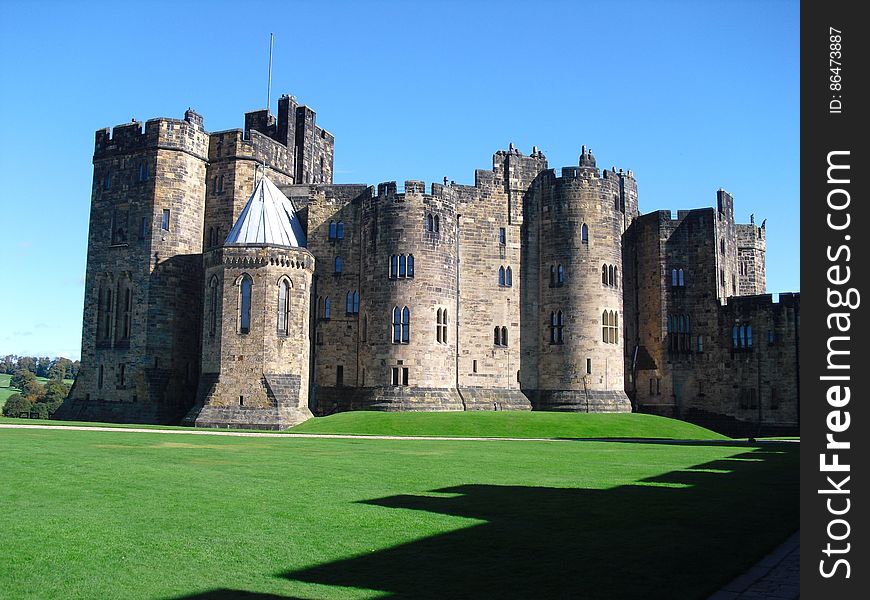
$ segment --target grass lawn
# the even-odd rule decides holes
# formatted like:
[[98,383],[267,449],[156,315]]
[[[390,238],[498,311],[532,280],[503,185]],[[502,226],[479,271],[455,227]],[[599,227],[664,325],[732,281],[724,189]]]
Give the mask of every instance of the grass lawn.
[[335,434],[488,437],[551,438],[656,438],[679,439],[729,439],[720,434],[687,422],[651,415],[633,413],[611,414],[505,411],[501,412],[478,411],[430,413],[357,411],[341,413],[309,420],[291,429],[290,433],[330,433]]
[[730,445],[717,442],[682,445],[675,443],[356,440],[192,436],[140,433],[20,429],[0,431],[5,465],[0,473],[0,505],[4,506],[0,588],[7,597],[120,598],[229,598],[290,598],[461,597],[703,598],[757,561],[798,527],[798,444]]

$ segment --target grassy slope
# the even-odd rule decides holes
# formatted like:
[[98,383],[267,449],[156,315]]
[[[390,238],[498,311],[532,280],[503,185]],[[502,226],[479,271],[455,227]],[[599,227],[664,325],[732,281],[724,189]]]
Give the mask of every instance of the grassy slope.
[[291,433],[336,433],[370,435],[404,435],[482,437],[558,438],[655,438],[678,439],[728,439],[720,434],[686,422],[652,415],[636,414],[603,414],[536,412],[476,412],[425,413],[349,412],[309,420],[291,429]]
[[798,526],[798,445],[752,447],[596,442],[470,442],[241,438],[34,430],[2,430],[4,454],[0,503],[3,507],[4,552],[0,553],[0,581],[9,597],[58,597],[191,598],[222,589],[305,598],[368,598],[376,588],[403,597],[551,597],[558,591],[582,598],[702,598],[760,558]]
[[17,388],[10,387],[10,381],[12,376],[9,374],[0,374],[0,410],[4,406],[7,399],[13,394],[18,392]]

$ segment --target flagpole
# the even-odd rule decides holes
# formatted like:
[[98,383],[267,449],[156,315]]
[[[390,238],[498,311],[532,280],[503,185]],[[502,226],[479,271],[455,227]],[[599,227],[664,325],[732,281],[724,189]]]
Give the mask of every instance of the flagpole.
[[272,65],[273,43],[274,34],[270,32],[269,64],[268,71],[267,103],[266,107],[267,109],[267,115],[270,111],[271,107],[271,94],[272,72]]

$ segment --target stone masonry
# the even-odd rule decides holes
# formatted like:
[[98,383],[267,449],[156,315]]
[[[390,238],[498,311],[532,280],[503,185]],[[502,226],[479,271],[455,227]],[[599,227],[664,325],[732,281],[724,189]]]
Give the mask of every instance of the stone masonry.
[[[555,172],[536,148],[527,156],[512,146],[494,153],[491,169],[476,170],[473,185],[412,180],[376,184],[333,184],[334,136],[317,125],[315,112],[286,94],[279,99],[277,116],[264,109],[245,114],[244,129],[206,133],[201,116],[189,109],[183,120],[158,119],[97,131],[80,375],[58,415],[62,418],[138,422],[185,422],[201,426],[283,428],[311,415],[347,410],[483,410],[648,411],[691,420],[734,432],[786,431],[797,427],[799,294],[782,294],[776,303],[765,292],[766,225],[734,223],[733,197],[720,189],[715,208],[640,214],[636,179],[630,170],[598,168],[593,152],[583,146],[578,164]],[[306,236],[306,247],[225,245],[261,178],[268,177],[290,201]],[[281,281],[290,281],[291,327],[284,333],[274,331]],[[239,331],[240,280],[251,277],[253,316],[249,331]]]

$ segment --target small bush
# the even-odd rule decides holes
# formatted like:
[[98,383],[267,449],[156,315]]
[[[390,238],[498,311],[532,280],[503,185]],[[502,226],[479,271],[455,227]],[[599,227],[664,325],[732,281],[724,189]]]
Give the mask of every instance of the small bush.
[[17,417],[22,413],[29,413],[34,405],[34,403],[20,394],[17,393],[10,396],[3,407],[2,414],[8,417]]

